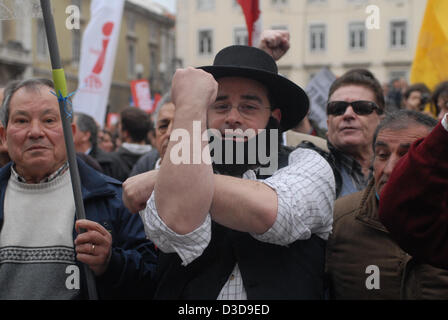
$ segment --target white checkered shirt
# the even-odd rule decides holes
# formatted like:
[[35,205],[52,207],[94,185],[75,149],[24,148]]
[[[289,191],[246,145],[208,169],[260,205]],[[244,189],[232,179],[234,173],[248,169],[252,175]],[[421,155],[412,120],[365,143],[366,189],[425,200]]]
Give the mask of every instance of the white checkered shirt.
[[[288,166],[278,171],[269,179],[261,181],[276,191],[278,198],[278,209],[277,218],[273,226],[263,235],[250,234],[257,240],[272,244],[286,246],[298,240],[305,240],[310,238],[314,233],[326,241],[332,229],[333,215],[333,207],[335,199],[335,184],[333,172],[327,161],[314,151],[306,149],[298,149],[290,154]],[[147,236],[157,245],[160,250],[166,253],[177,253],[182,261],[182,265],[186,266],[200,256],[211,242],[211,219],[210,214],[206,217],[205,222],[197,229],[186,235],[179,235],[168,228],[158,215],[155,204],[154,192],[147,203],[147,208],[140,212]],[[218,296],[218,300],[243,300],[247,299],[242,277],[237,263],[232,273]],[[253,171],[249,171],[244,174],[244,179],[256,180],[256,176]]]

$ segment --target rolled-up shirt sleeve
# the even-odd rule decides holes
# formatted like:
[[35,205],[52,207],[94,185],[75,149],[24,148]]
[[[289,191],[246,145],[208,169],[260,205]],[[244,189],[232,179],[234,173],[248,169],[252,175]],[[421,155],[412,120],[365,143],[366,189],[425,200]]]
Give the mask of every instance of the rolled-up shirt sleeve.
[[156,207],[154,193],[153,193],[147,203],[147,206],[145,210],[140,211],[140,215],[144,224],[146,236],[164,253],[177,253],[182,261],[182,265],[185,266],[189,264],[202,255],[203,252],[209,244],[211,239],[211,219],[210,214],[207,215],[204,223],[192,232],[186,235],[179,235],[169,228],[162,220],[159,216]]
[[[265,233],[261,235],[251,234],[255,239],[268,243],[285,246],[299,240],[305,240],[310,238],[314,233],[326,241],[332,229],[333,213],[333,207],[335,199],[335,185],[333,172],[327,161],[314,151],[305,149],[299,149],[290,154],[288,166],[278,171],[270,178],[262,181],[276,192],[278,197],[278,213],[274,225]],[[166,225],[158,215],[153,192],[147,203],[146,209],[140,212],[145,228],[146,234],[157,246],[163,253],[177,253],[185,266],[200,257],[211,241],[211,218],[209,213],[201,226],[187,235],[178,235]],[[251,171],[245,174],[243,178],[254,180],[257,176]]]
[[275,173],[272,177],[262,182],[269,186],[277,193],[278,201],[278,211],[275,223],[267,232],[261,235],[251,234],[256,240],[279,245],[287,245],[299,240],[307,240],[314,234],[327,241],[332,229],[333,215],[333,208],[336,195],[334,174],[328,162],[315,151],[300,148],[291,153],[289,160],[289,165]]

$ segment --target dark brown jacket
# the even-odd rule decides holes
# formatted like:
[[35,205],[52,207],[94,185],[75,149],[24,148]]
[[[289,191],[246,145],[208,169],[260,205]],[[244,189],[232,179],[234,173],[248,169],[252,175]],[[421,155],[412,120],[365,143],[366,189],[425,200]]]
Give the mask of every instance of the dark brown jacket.
[[[400,249],[396,243],[391,239],[389,233],[378,219],[378,202],[376,198],[373,179],[365,190],[342,198],[336,201],[334,211],[333,233],[330,237],[327,248],[326,268],[330,287],[330,298],[335,299],[448,299],[448,271],[420,263]],[[372,273],[366,273],[368,267],[373,265],[379,267],[379,283],[380,289],[367,289],[366,281]]]

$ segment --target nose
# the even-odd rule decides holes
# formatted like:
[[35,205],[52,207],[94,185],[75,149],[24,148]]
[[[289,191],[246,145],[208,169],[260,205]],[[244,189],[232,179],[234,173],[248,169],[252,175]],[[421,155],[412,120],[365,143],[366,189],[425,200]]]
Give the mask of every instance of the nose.
[[43,137],[44,134],[42,128],[41,122],[38,120],[32,120],[30,124],[29,132],[28,133],[28,137],[31,139],[38,139],[42,137]]
[[241,123],[241,115],[237,107],[232,107],[230,111],[226,114],[225,122],[228,127],[232,129],[236,129],[236,128],[240,127]]
[[385,167],[383,172],[386,177],[389,178],[394,169],[401,157],[395,155],[391,155]]
[[343,115],[344,119],[349,119],[354,118],[356,114],[353,109],[351,105],[349,105],[345,111],[345,113]]

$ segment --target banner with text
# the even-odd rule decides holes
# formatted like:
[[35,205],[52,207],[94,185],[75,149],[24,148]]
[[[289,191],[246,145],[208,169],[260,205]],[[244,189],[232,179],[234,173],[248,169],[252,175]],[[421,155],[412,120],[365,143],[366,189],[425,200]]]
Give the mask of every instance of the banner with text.
[[124,5],[124,0],[92,0],[91,5],[91,19],[84,33],[82,41],[81,54],[79,72],[79,82],[78,89],[73,100],[73,105],[74,111],[86,113],[91,116],[103,127],[104,123],[114,68],[116,52],[118,44],[122,17]]

